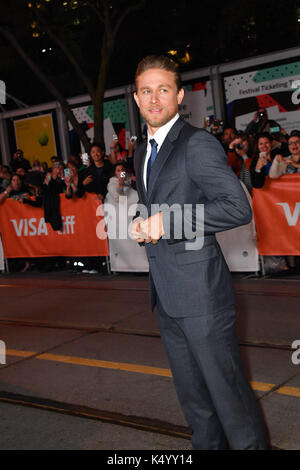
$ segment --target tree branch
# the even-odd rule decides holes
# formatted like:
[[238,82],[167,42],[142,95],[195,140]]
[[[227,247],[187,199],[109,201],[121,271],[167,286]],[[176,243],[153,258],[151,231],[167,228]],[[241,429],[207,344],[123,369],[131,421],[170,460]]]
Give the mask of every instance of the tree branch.
[[105,19],[103,15],[101,14],[99,9],[94,5],[94,3],[88,0],[86,0],[87,5],[88,5],[102,23],[105,23]]
[[76,71],[79,78],[85,85],[93,101],[95,94],[95,89],[91,81],[85,73],[82,70],[78,62],[70,51],[67,47],[53,32],[49,26],[36,7],[33,7],[33,9],[37,18],[42,24],[46,32],[52,40],[56,42],[56,43],[63,52],[69,61]]
[[103,4],[104,15],[105,25],[106,36],[109,38],[111,37],[112,33],[111,17],[109,9],[107,0],[102,0]]
[[31,69],[36,76],[45,86],[61,105],[65,113],[67,118],[71,123],[73,127],[77,133],[85,148],[88,150],[90,144],[87,136],[81,127],[74,115],[69,105],[66,100],[57,89],[53,83],[47,78],[39,68],[27,54],[23,49],[17,40],[14,36],[8,29],[4,27],[0,27],[0,33],[9,41],[12,46],[18,53],[25,62]]
[[133,5],[129,6],[120,16],[116,23],[115,27],[113,29],[113,34],[115,37],[121,25],[125,19],[128,14],[141,8],[145,2],[143,0]]

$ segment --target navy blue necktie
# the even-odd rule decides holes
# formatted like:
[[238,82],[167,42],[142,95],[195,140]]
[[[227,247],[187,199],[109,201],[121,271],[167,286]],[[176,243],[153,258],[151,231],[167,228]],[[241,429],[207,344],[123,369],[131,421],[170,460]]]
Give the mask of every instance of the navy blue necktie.
[[147,168],[147,190],[151,171],[152,166],[156,158],[158,152],[157,151],[158,143],[153,139],[152,139],[149,141],[152,147],[150,157],[148,161]]

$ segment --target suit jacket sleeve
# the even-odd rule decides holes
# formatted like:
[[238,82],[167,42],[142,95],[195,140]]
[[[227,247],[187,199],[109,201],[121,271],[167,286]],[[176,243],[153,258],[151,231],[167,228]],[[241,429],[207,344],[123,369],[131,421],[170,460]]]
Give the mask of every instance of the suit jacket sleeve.
[[[182,221],[185,225],[183,233],[186,233],[185,228],[188,228],[188,233],[194,233],[196,237],[205,234],[218,232],[228,230],[249,223],[252,218],[252,212],[244,191],[238,179],[227,162],[227,157],[221,145],[216,138],[206,132],[196,132],[188,139],[186,151],[186,171],[190,179],[197,188],[200,188],[203,194],[203,201],[192,205],[192,210],[187,213],[183,211],[184,216]],[[204,219],[197,210],[197,205],[203,203],[204,205]],[[170,241],[172,244],[172,227],[170,233]]]

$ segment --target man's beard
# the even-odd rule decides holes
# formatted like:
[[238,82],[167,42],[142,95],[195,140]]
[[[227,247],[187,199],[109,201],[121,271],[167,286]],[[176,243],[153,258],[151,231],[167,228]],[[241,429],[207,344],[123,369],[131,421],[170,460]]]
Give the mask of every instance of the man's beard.
[[142,114],[142,115],[148,125],[152,128],[159,128],[166,124],[175,116],[176,112],[172,113],[174,114],[168,114],[163,117],[160,118],[160,120],[150,119],[152,118],[148,116],[150,115]]

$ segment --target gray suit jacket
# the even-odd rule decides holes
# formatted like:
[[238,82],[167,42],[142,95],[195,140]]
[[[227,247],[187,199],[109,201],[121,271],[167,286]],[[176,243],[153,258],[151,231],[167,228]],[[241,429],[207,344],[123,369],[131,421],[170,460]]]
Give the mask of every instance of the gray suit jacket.
[[[249,223],[252,217],[251,209],[239,181],[228,164],[226,154],[217,139],[204,130],[193,127],[180,118],[175,123],[166,137],[153,165],[147,192],[143,180],[143,172],[146,149],[146,143],[142,144],[135,153],[135,168],[140,207],[140,214],[144,218],[161,210],[163,214],[163,222],[165,230],[170,226],[169,232],[155,244],[145,244],[150,267],[150,293],[152,310],[154,307],[158,296],[164,310],[172,317],[198,316],[219,311],[235,303],[235,298],[230,274],[214,233]],[[199,204],[204,205],[204,220],[197,208]],[[202,248],[200,237],[204,233],[204,244]],[[190,240],[187,250],[187,239],[191,240],[193,236],[194,246]],[[188,205],[188,210],[182,212],[184,205]]]

